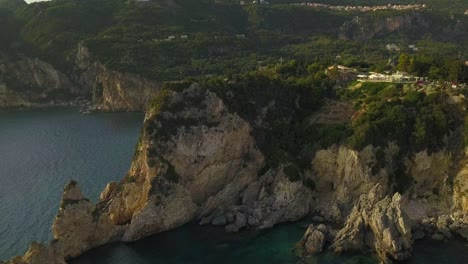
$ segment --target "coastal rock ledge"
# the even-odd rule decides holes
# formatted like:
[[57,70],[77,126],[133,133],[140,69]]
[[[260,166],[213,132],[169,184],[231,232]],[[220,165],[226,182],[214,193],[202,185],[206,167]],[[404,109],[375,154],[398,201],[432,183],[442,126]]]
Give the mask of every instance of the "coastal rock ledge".
[[324,149],[318,149],[304,169],[300,170],[290,162],[282,161],[274,166],[268,166],[268,154],[259,147],[257,130],[268,129],[267,112],[278,113],[274,102],[268,102],[267,107],[247,118],[229,108],[229,92],[226,97],[192,83],[180,91],[162,90],[151,102],[146,114],[143,129],[128,174],[119,182],[108,183],[96,205],[84,197],[77,183],[72,181],[65,187],[60,207],[52,228],[54,239],[47,245],[32,243],[25,255],[15,257],[2,264],[62,264],[88,250],[110,242],[134,241],[147,236],[176,228],[192,221],[224,227],[227,232],[236,232],[246,229],[267,229],[279,223],[296,221],[308,215],[318,224],[310,225],[298,246],[300,255],[305,256],[329,250],[336,252],[377,252],[383,261],[401,260],[410,256],[414,239],[426,236],[447,239],[451,237],[468,238],[467,196],[468,190],[467,155],[463,151],[443,149],[429,154],[425,151],[401,157],[406,166],[407,176],[412,184],[400,192],[395,191],[395,169],[393,158],[399,147],[390,142],[386,148],[368,146],[359,151],[352,150],[344,146],[334,145]]

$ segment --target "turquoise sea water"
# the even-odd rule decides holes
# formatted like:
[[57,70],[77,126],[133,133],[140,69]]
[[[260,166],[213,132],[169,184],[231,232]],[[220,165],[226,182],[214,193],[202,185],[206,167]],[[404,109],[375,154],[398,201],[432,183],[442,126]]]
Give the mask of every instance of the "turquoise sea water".
[[[50,226],[57,211],[63,187],[71,178],[77,180],[88,197],[95,201],[107,182],[121,179],[128,169],[143,118],[143,114],[127,113],[99,114],[83,116],[73,110],[63,109],[53,110],[0,112],[0,260],[24,253],[31,240],[46,242],[51,238]],[[214,227],[201,227],[196,224],[190,224],[175,230],[155,235],[133,243],[117,243],[97,248],[72,261],[72,264],[145,264],[159,263],[170,264],[192,263],[196,264],[207,263],[273,264],[278,263],[339,264],[375,264],[379,262],[371,255],[339,255],[327,254],[317,257],[300,260],[295,257],[292,251],[295,244],[303,234],[308,221],[304,220],[297,223],[279,225],[272,230],[242,232],[238,234],[227,234],[221,229]],[[416,244],[414,257],[404,263],[409,264],[441,263],[439,264],[468,264],[468,247],[466,243],[454,241],[447,243],[424,241]]]

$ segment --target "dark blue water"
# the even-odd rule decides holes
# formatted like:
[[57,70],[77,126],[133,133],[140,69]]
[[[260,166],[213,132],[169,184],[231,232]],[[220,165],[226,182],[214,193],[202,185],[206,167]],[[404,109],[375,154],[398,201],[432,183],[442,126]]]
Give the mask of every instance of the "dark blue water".
[[0,112],[0,259],[5,259],[18,254],[23,254],[31,241],[47,242],[51,239],[51,226],[58,209],[64,185],[73,178],[79,182],[85,195],[95,201],[108,182],[121,179],[128,170],[143,119],[143,115],[134,113],[80,115],[76,110],[66,109]]
[[304,234],[307,220],[297,223],[280,225],[271,230],[265,231],[247,231],[236,234],[226,234],[222,228],[208,227],[201,227],[194,223],[172,231],[160,234],[132,243],[120,243],[101,247],[91,251],[70,264],[96,264],[100,263],[131,264],[181,264],[185,263],[196,264],[208,264],[212,263],[235,264],[276,264],[299,263],[343,263],[378,264],[377,259],[370,255],[343,255],[325,254],[317,257],[301,260],[296,257],[293,250],[295,245]]
[[[72,264],[182,264],[186,263],[195,264],[280,264],[296,263],[301,264],[379,264],[378,258],[374,255],[367,254],[339,255],[329,253],[302,259],[297,258],[294,253],[294,247],[304,233],[307,219],[297,223],[280,225],[271,230],[252,232],[242,232],[238,234],[226,234],[222,229],[210,227],[201,227],[196,224],[191,224],[175,230],[157,235],[132,243],[119,243],[98,248],[91,251],[70,263]],[[439,242],[431,241],[416,241],[413,257],[401,264],[468,264],[468,243],[460,241]]]
[[[72,178],[79,181],[85,194],[94,201],[108,181],[121,179],[128,169],[143,118],[141,114],[124,113],[83,116],[72,110],[55,110],[10,112],[0,112],[0,259],[5,259],[17,254],[23,254],[31,240],[46,242],[51,238],[50,226],[57,211],[63,186]],[[322,264],[375,264],[379,262],[373,255],[342,255],[326,254],[301,260],[295,257],[293,251],[295,243],[302,237],[308,222],[305,220],[298,223],[280,225],[271,230],[242,232],[238,234],[226,234],[222,229],[211,227],[201,227],[196,224],[190,224],[176,230],[155,235],[133,243],[118,243],[94,249],[72,262],[72,264],[148,264],[156,263],[173,264],[191,263],[195,264],[208,263],[274,264],[293,263]],[[414,256],[404,264],[468,264],[468,247],[466,243],[454,241],[446,243],[425,241],[416,244]]]

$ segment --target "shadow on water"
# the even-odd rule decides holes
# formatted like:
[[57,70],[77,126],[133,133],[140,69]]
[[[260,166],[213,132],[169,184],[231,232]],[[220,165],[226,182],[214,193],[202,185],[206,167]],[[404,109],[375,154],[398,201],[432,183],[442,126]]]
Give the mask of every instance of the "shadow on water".
[[[285,264],[289,263],[306,264],[379,264],[378,258],[373,254],[347,255],[340,255],[329,253],[303,259],[296,258],[293,251],[295,245],[305,232],[308,220],[304,220],[296,223],[278,225],[273,229],[262,231],[245,231],[235,234],[226,233],[222,228],[209,226],[200,226],[196,223],[192,223],[178,229],[154,235],[132,243],[119,243],[103,246],[90,251],[84,255],[70,262],[72,264],[151,264],[155,263],[174,264],[188,263],[197,264],[225,263],[230,264]],[[402,264],[468,264],[468,245],[462,241],[456,240],[445,242],[437,242],[429,240],[416,241],[413,256]]]
[[300,240],[306,229],[306,221],[301,221],[297,223],[279,225],[270,230],[260,231],[245,231],[235,234],[226,233],[222,228],[209,226],[200,227],[195,222],[175,230],[155,235],[132,243],[120,243],[108,245],[92,250],[79,258],[69,263],[76,264],[113,263],[118,264],[142,264],[157,263],[172,264],[189,263],[198,264],[221,263],[232,264],[236,263],[249,264],[266,263],[270,264],[301,263],[313,264],[318,263],[330,264],[339,263],[351,263],[373,264],[378,263],[374,256],[368,255],[344,255],[324,254],[315,258],[308,258],[301,260],[295,256],[293,250],[296,243]]

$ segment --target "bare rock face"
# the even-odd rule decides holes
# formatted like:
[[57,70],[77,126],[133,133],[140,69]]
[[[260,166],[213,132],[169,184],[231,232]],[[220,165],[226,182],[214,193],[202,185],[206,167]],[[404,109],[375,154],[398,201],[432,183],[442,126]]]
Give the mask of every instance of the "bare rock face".
[[[255,142],[251,135],[250,125],[235,114],[231,114],[216,95],[195,85],[180,94],[166,91],[156,98],[145,119],[145,129],[128,177],[120,184],[117,190],[105,195],[110,198],[102,202],[108,210],[111,222],[116,225],[130,225],[122,240],[128,241],[135,240],[145,236],[177,227],[204,215],[212,215],[220,208],[225,208],[236,204],[242,191],[252,182],[257,179],[257,171],[263,167],[263,155],[255,148]],[[239,218],[240,225],[245,221]]]
[[57,70],[51,65],[36,58],[31,58],[23,56],[6,55],[0,54],[0,107],[14,107],[44,105],[54,103],[64,102],[71,99],[71,97],[88,94],[86,89],[81,89],[74,85],[65,74]]
[[227,219],[226,226],[226,230],[230,232],[236,232],[245,227],[264,229],[271,228],[277,223],[297,221],[309,213],[311,208],[312,200],[311,190],[303,184],[301,179],[292,179],[286,175],[284,165],[276,170],[270,170],[257,180],[249,184],[239,197],[243,202],[229,206],[219,207],[210,214],[206,212],[202,212],[203,217],[200,224],[203,224],[212,218],[212,223],[221,215]]
[[468,214],[460,211],[456,211],[456,212],[448,214],[443,214],[430,217],[424,218],[417,223],[418,225],[426,235],[430,236],[438,240],[445,240],[450,239],[454,237],[458,237],[467,241],[468,241]]
[[370,39],[378,35],[391,33],[397,31],[402,30],[422,31],[429,28],[431,23],[423,14],[414,12],[398,16],[372,20],[371,18],[361,17],[357,16],[353,19],[343,24],[340,29],[339,37],[342,39],[349,40],[362,41]]
[[385,193],[380,185],[376,185],[369,194],[362,195],[355,205],[345,224],[344,228],[339,231],[331,247],[335,252],[356,251],[364,251],[371,250],[376,251],[383,260],[390,259],[397,260],[401,260],[409,257],[412,247],[411,227],[406,215],[401,209],[402,201],[401,195],[397,193],[391,198],[388,196],[384,197]]
[[162,84],[156,81],[152,81],[135,74],[115,71],[108,68],[95,59],[84,44],[80,43],[77,48],[76,57],[76,65],[73,76],[74,81],[92,91],[93,99],[93,103],[97,105],[100,110],[107,111],[144,111],[148,103],[149,99],[153,97],[160,89]]
[[320,253],[323,251],[326,241],[327,229],[325,228],[320,228],[316,226],[310,224],[306,232],[301,240],[297,245],[305,250],[303,254],[307,255],[311,255]]
[[463,166],[464,165],[455,177],[453,187],[453,196],[452,200],[456,208],[460,209],[463,213],[468,213],[468,153],[465,152],[465,158],[462,162]]
[[[311,163],[312,171],[309,177],[315,184],[315,188],[320,196],[320,203],[315,209],[322,214],[326,214],[328,220],[340,222],[343,215],[345,216],[352,206],[355,200],[359,198],[361,194],[369,192],[378,182],[383,186],[389,186],[388,168],[386,167],[375,169],[377,163],[376,150],[371,144],[360,151],[352,150],[348,148],[340,146],[333,146],[327,149],[319,150],[315,156]],[[385,154],[384,159],[385,164],[390,164],[391,157],[398,150],[396,146],[390,144],[384,151]],[[345,206],[344,210],[339,209]]]
[[66,259],[78,256],[88,249],[119,239],[119,228],[114,227],[110,221],[108,215],[99,211],[90,201],[83,196],[76,182],[71,182],[66,186],[63,194],[61,206],[52,227],[54,238],[54,246],[61,249],[62,256]]

